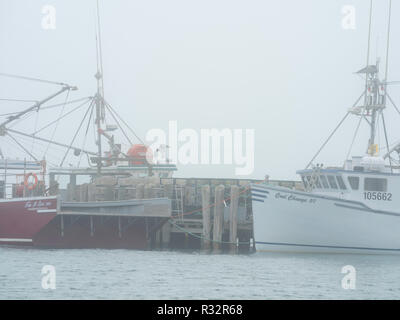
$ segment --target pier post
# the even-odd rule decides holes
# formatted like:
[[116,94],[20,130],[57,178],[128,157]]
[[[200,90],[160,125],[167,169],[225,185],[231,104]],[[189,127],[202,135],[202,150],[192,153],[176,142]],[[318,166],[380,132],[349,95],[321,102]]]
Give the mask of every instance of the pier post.
[[143,199],[144,197],[144,184],[137,184],[136,187],[136,199]]
[[173,197],[173,191],[174,185],[172,184],[167,184],[163,185],[163,186],[165,198],[166,197],[170,199],[174,198]]
[[160,229],[156,231],[154,236],[155,240],[155,245],[153,246],[157,249],[161,248],[162,242],[162,232],[161,227]]
[[121,220],[121,216],[118,216],[118,237],[121,238],[122,238],[122,229]]
[[168,219],[163,226],[161,230],[162,230],[162,240],[161,238],[162,244],[162,248],[168,248],[170,243],[171,229],[171,225],[169,221]]
[[93,218],[94,217],[90,216],[90,236],[93,237],[94,235],[94,229]]
[[144,187],[144,199],[151,199],[152,197],[152,185],[150,184],[146,184]]
[[80,201],[83,202],[88,202],[88,184],[85,183],[85,184],[80,185]]
[[92,183],[88,185],[88,201],[96,201],[96,185]]
[[61,224],[61,237],[64,237],[64,219],[62,214],[60,218]]
[[202,207],[203,229],[203,239],[202,244],[203,250],[209,250],[211,246],[211,226],[210,205],[210,186],[208,185],[204,185],[201,187],[202,197]]
[[223,205],[225,186],[223,185],[218,185],[215,189],[215,198],[214,215],[213,238],[213,249],[214,253],[220,253],[221,251],[221,246],[223,229],[224,209],[224,203]]
[[237,223],[238,215],[239,193],[239,187],[235,185],[231,185],[231,194],[230,215],[230,220],[229,218],[230,226],[229,233],[230,249],[231,253],[236,253],[237,251]]
[[58,185],[56,181],[55,175],[54,173],[50,173],[49,176],[49,191],[50,195],[57,195],[58,193]]

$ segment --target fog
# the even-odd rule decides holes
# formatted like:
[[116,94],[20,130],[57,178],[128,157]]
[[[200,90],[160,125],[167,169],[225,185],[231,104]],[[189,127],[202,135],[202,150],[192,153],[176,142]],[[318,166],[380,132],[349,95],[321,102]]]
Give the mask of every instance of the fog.
[[[303,169],[343,116],[363,91],[364,80],[354,73],[366,65],[367,51],[369,1],[271,0],[214,0],[190,1],[186,0],[112,1],[101,0],[100,5],[105,98],[143,140],[150,129],[158,128],[168,131],[168,121],[177,121],[179,129],[191,128],[197,131],[208,128],[255,129],[255,165],[253,173],[243,177],[262,178],[267,174],[273,179],[296,179],[296,170]],[[60,0],[32,1],[0,0],[0,72],[58,81],[78,86],[79,90],[68,95],[70,100],[94,95],[96,91],[95,1]],[[0,77],[0,98],[39,100],[57,91],[59,86],[4,77]],[[370,54],[370,64],[380,58],[381,71],[385,66],[388,1],[374,1]],[[315,161],[327,165],[343,165],[359,118],[351,117]],[[400,3],[393,1],[388,80],[400,80],[400,64],[396,57],[400,56]],[[178,165],[177,177],[235,177],[235,165]],[[59,116],[59,108],[30,117],[15,124],[14,128],[28,133]],[[59,124],[56,139],[68,144],[84,113],[83,109]],[[391,144],[400,138],[398,128],[399,115],[388,106],[387,125]],[[42,22],[44,15],[41,11],[46,4],[56,8],[56,29],[43,29]],[[355,7],[355,29],[344,29],[342,7],[349,4]],[[353,155],[364,154],[367,146],[368,128],[363,124],[360,137],[354,142]],[[0,114],[21,110],[31,104],[22,102],[0,101]],[[10,141],[0,137],[2,152],[13,157],[24,157],[23,153],[12,147]],[[389,93],[400,106],[400,86],[392,86]],[[61,149],[54,148],[47,156],[59,161]],[[51,102],[57,103],[65,101],[65,94]],[[381,148],[385,145],[382,130],[379,136]],[[39,144],[32,146],[26,139],[27,147],[37,151]],[[95,149],[94,143],[87,141],[87,148]],[[71,154],[67,163],[76,163]],[[43,135],[51,136],[51,129]]]

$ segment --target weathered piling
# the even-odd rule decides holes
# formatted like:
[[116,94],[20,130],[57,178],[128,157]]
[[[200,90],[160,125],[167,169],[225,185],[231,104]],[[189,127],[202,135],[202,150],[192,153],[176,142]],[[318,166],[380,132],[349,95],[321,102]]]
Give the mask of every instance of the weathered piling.
[[88,187],[88,201],[95,201],[96,199],[96,185],[92,184],[89,184]]
[[229,220],[230,224],[229,233],[230,249],[231,253],[236,253],[237,251],[237,223],[238,215],[239,193],[239,187],[235,185],[231,185],[231,195],[230,214],[230,218]]
[[162,248],[168,248],[170,243],[171,233],[171,225],[169,221],[166,221],[164,225],[162,226],[161,231],[161,244]]
[[172,199],[174,190],[174,185],[171,183],[163,185],[164,193],[165,197],[170,198],[168,199]]
[[85,183],[86,184],[82,184],[80,188],[80,201],[83,202],[87,202],[88,200],[88,188],[89,184]]
[[202,246],[203,250],[209,250],[211,246],[211,226],[210,205],[210,186],[208,185],[204,185],[201,187],[202,201],[202,208],[203,228],[203,232],[202,236],[203,236]]
[[[167,222],[162,226],[162,221],[156,226],[148,225],[149,240],[155,248],[185,248],[211,250],[217,254],[225,250],[232,253],[243,252],[251,252],[254,247],[253,220],[250,191],[240,192],[240,188],[248,187],[249,183],[260,182],[255,180],[223,179],[210,178],[204,179],[169,178],[139,177],[121,177],[117,175],[97,178],[88,184],[76,185],[73,178],[67,188],[63,193],[68,201],[96,201],[119,200],[166,198],[170,199],[171,213],[171,223]],[[270,181],[270,183],[298,188],[298,182],[288,181]],[[117,224],[119,237],[123,238],[125,221],[121,217]],[[224,197],[230,195],[230,200],[224,203]],[[146,227],[144,222],[142,228]],[[93,225],[97,225],[95,220]]]
[[75,186],[74,186],[70,183],[68,184],[67,185],[67,194],[66,201],[73,201],[74,199],[74,194]]
[[214,253],[220,253],[221,251],[221,247],[223,230],[224,206],[223,202],[224,200],[224,196],[225,186],[223,185],[218,185],[215,189],[215,199],[214,214],[213,237],[213,249]]
[[136,199],[143,199],[144,197],[144,188],[145,188],[144,184],[137,184],[136,187]]
[[144,187],[144,199],[148,199],[152,198],[152,185],[150,184],[146,184]]

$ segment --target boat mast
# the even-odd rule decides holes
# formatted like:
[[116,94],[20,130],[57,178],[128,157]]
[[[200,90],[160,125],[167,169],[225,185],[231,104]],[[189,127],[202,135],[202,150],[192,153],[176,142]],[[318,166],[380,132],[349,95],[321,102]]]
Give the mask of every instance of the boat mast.
[[376,78],[378,70],[378,61],[374,69],[371,65],[370,69],[369,66],[370,50],[371,32],[372,16],[373,4],[373,0],[370,0],[369,24],[368,35],[367,56],[365,72],[365,94],[364,105],[369,115],[370,110],[372,112],[371,116],[370,129],[370,136],[367,150],[370,155],[374,155],[373,149],[372,149],[375,144],[376,129],[376,125],[377,111],[375,108],[368,108],[367,105],[376,105],[376,96]]
[[[370,126],[370,135],[368,143],[367,153],[372,156],[378,154],[378,148],[375,142],[378,121],[380,114],[382,119],[384,129],[386,144],[388,151],[384,158],[390,157],[389,158],[391,170],[394,170],[391,164],[390,153],[398,149],[400,150],[400,144],[396,146],[396,149],[390,150],[389,149],[386,127],[384,116],[382,112],[386,107],[386,101],[387,94],[386,88],[388,83],[387,81],[388,65],[389,40],[390,28],[391,0],[389,3],[389,17],[387,37],[387,45],[386,60],[385,77],[384,81],[380,81],[379,76],[379,59],[377,59],[376,64],[370,66],[370,48],[373,0],[370,1],[369,23],[367,53],[366,67],[355,73],[360,74],[365,74],[365,90],[349,110],[340,122],[306,166],[307,170],[313,163],[313,162],[330,140],[348,116],[349,114],[353,114],[366,120]],[[358,106],[358,104],[364,95],[364,103]]]
[[95,122],[97,127],[97,143],[98,149],[97,162],[97,172],[99,176],[101,174],[102,162],[102,131],[101,122],[104,122],[105,114],[103,76],[102,56],[101,43],[100,20],[99,8],[99,4],[98,0],[96,1],[97,9],[97,17],[96,40],[96,47],[97,67],[97,71],[95,77],[97,80],[97,92],[95,97],[96,113],[96,118]]
[[385,139],[388,148],[388,143],[386,127],[382,111],[386,108],[386,97],[388,65],[389,38],[390,28],[391,0],[389,3],[389,15],[387,39],[385,78],[383,82],[379,78],[379,59],[377,59],[376,64],[372,65],[369,63],[370,57],[371,28],[373,1],[371,0],[370,3],[369,26],[368,37],[367,58],[366,67],[356,72],[359,74],[365,74],[365,88],[364,105],[351,109],[352,113],[365,118],[370,117],[369,126],[370,124],[370,137],[368,143],[367,153],[371,156],[378,154],[378,147],[376,143],[377,126],[379,119],[379,115],[381,115],[385,133]]

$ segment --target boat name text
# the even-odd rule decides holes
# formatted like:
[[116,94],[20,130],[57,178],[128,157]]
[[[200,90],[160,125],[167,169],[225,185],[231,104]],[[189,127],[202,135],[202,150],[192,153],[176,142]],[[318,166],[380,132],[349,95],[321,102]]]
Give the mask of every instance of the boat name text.
[[316,199],[314,198],[310,198],[310,199],[298,197],[296,195],[292,194],[283,194],[278,192],[278,193],[275,194],[275,198],[278,199],[284,199],[288,201],[296,201],[302,203],[315,203],[316,201]]

